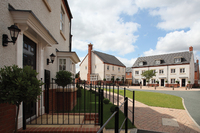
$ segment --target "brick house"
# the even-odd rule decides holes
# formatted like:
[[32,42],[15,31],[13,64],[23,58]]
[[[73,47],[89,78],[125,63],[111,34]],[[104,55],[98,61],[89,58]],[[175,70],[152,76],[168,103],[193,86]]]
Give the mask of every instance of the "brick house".
[[107,83],[110,83],[112,78],[113,78],[115,82],[118,77],[119,81],[122,81],[122,79],[125,79],[125,72],[126,66],[118,60],[115,56],[92,50],[93,45],[92,44],[88,44],[88,53],[81,63],[80,64],[80,78],[81,80],[85,80],[89,83],[94,82],[101,81],[105,79]]
[[132,68],[131,67],[127,67],[126,70],[126,76],[125,80],[126,78],[126,83],[129,83],[127,84],[132,85]]
[[142,72],[146,71],[147,70],[153,70],[156,72],[156,76],[153,77],[149,83],[150,86],[154,86],[156,85],[169,87],[172,86],[178,87],[176,86],[185,87],[188,83],[189,80],[191,85],[192,84],[197,83],[198,76],[199,74],[198,61],[197,59],[196,66],[194,62],[193,47],[191,47],[193,46],[189,47],[189,51],[183,52],[174,53],[159,55],[151,56],[139,57],[135,62],[132,67],[132,73],[133,83],[139,83],[141,82],[143,86],[147,86],[147,82],[145,78],[141,76]]
[[[8,27],[14,24],[18,26],[21,31],[19,34],[15,44],[10,43],[6,46],[0,45],[0,56],[3,58],[0,58],[0,68],[5,66],[9,66],[15,64],[22,68],[26,65],[29,65],[39,73],[37,77],[38,79],[42,79],[46,83],[44,79],[48,77],[48,79],[55,78],[56,72],[62,70],[70,71],[74,78],[76,71],[74,65],[81,61],[75,52],[71,51],[72,44],[71,25],[72,16],[67,0],[16,0],[0,0],[0,7],[1,15],[0,20],[1,29],[0,31],[1,35],[6,34],[10,38]],[[0,104],[0,132],[5,133],[9,133],[13,131],[15,118],[16,108],[14,105],[4,104]],[[40,115],[45,113],[45,109],[44,102],[39,101],[33,104],[31,108],[33,111],[33,116],[29,116],[26,118]],[[18,128],[22,128],[22,106],[20,106],[18,121]],[[52,64],[50,56],[53,53],[55,56],[54,62]],[[2,43],[2,36],[0,39]],[[43,97],[44,93],[40,96]]]

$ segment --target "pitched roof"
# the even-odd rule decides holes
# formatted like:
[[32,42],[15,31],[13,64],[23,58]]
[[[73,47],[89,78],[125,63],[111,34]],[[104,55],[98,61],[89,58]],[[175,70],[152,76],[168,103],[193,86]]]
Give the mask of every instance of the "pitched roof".
[[126,72],[132,72],[132,68],[131,67],[127,67],[126,70]]
[[[186,52],[182,52],[174,53],[159,55],[151,56],[139,57],[135,62],[132,67],[136,67],[151,66],[158,66],[165,65],[180,64],[190,63],[190,60],[193,53],[188,51]],[[176,58],[181,58],[181,62],[177,63],[175,63],[174,59]],[[163,62],[160,64],[155,64],[155,60],[160,60]],[[144,62],[146,62],[146,64],[142,66],[139,66],[139,63],[143,61]]]
[[97,55],[104,63],[107,63],[120,66],[125,66],[123,63],[118,60],[115,56],[111,55],[96,51],[93,51],[93,53]]

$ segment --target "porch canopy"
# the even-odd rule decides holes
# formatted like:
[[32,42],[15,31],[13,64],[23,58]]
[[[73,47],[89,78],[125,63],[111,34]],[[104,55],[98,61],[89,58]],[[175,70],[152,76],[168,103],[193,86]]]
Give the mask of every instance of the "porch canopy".
[[31,10],[16,10],[12,8],[9,8],[9,10],[12,16],[14,23],[16,23],[22,31],[26,35],[30,37],[35,40],[40,40],[44,46],[42,47],[49,46],[50,46],[54,44],[58,44],[58,42],[56,40],[47,29],[36,16]]
[[80,63],[80,60],[76,53],[77,52],[60,51],[57,49],[56,48],[56,53],[57,57],[61,57],[70,58],[76,65],[79,61]]

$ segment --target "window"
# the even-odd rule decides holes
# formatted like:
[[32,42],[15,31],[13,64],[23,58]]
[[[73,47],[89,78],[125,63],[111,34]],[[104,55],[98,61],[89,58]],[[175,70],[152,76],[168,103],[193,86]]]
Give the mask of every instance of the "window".
[[97,68],[96,64],[95,66],[95,70]]
[[90,77],[90,81],[97,81],[98,79],[98,75],[96,74],[91,74]]
[[110,81],[110,75],[106,75],[106,81]]
[[181,62],[181,58],[175,58],[175,63],[177,63]]
[[143,66],[143,62],[139,62],[139,66]]
[[153,85],[154,84],[156,83],[156,80],[154,79],[151,80]]
[[139,79],[135,79],[135,83],[138,84],[139,84]]
[[118,72],[120,72],[120,66],[118,69]]
[[112,68],[114,72],[114,65]]
[[129,71],[127,74],[128,75],[130,75]]
[[61,7],[60,20],[60,29],[63,33],[64,29],[64,11],[62,7],[61,5]]
[[171,82],[172,84],[175,83],[175,79],[171,79]]
[[85,70],[87,70],[87,66],[85,66]]
[[171,73],[175,73],[175,69],[171,69]]
[[109,66],[107,66],[107,70],[109,70]]
[[185,73],[185,68],[180,68],[180,73]]
[[156,70],[153,70],[153,73],[156,73]]
[[64,70],[66,70],[66,59],[59,59],[59,71]]
[[146,70],[142,70],[142,73],[146,72],[144,71]]
[[162,70],[161,68],[159,71],[159,74],[163,74],[164,72],[163,68]]
[[160,64],[161,61],[160,60],[156,60],[155,63],[155,64],[159,65],[157,64]]
[[135,75],[139,75],[139,71],[135,71]]

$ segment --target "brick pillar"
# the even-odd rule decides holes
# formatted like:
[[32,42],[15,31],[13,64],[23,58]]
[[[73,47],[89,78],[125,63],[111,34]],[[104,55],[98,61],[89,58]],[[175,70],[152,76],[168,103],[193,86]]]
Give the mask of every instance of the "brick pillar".
[[92,46],[91,42],[89,45],[88,43],[88,69],[87,80],[89,83],[90,85],[90,77],[92,70],[92,64],[91,66],[92,61],[92,57],[91,52],[93,44]]
[[189,51],[193,51],[193,47],[191,45],[189,48]]

